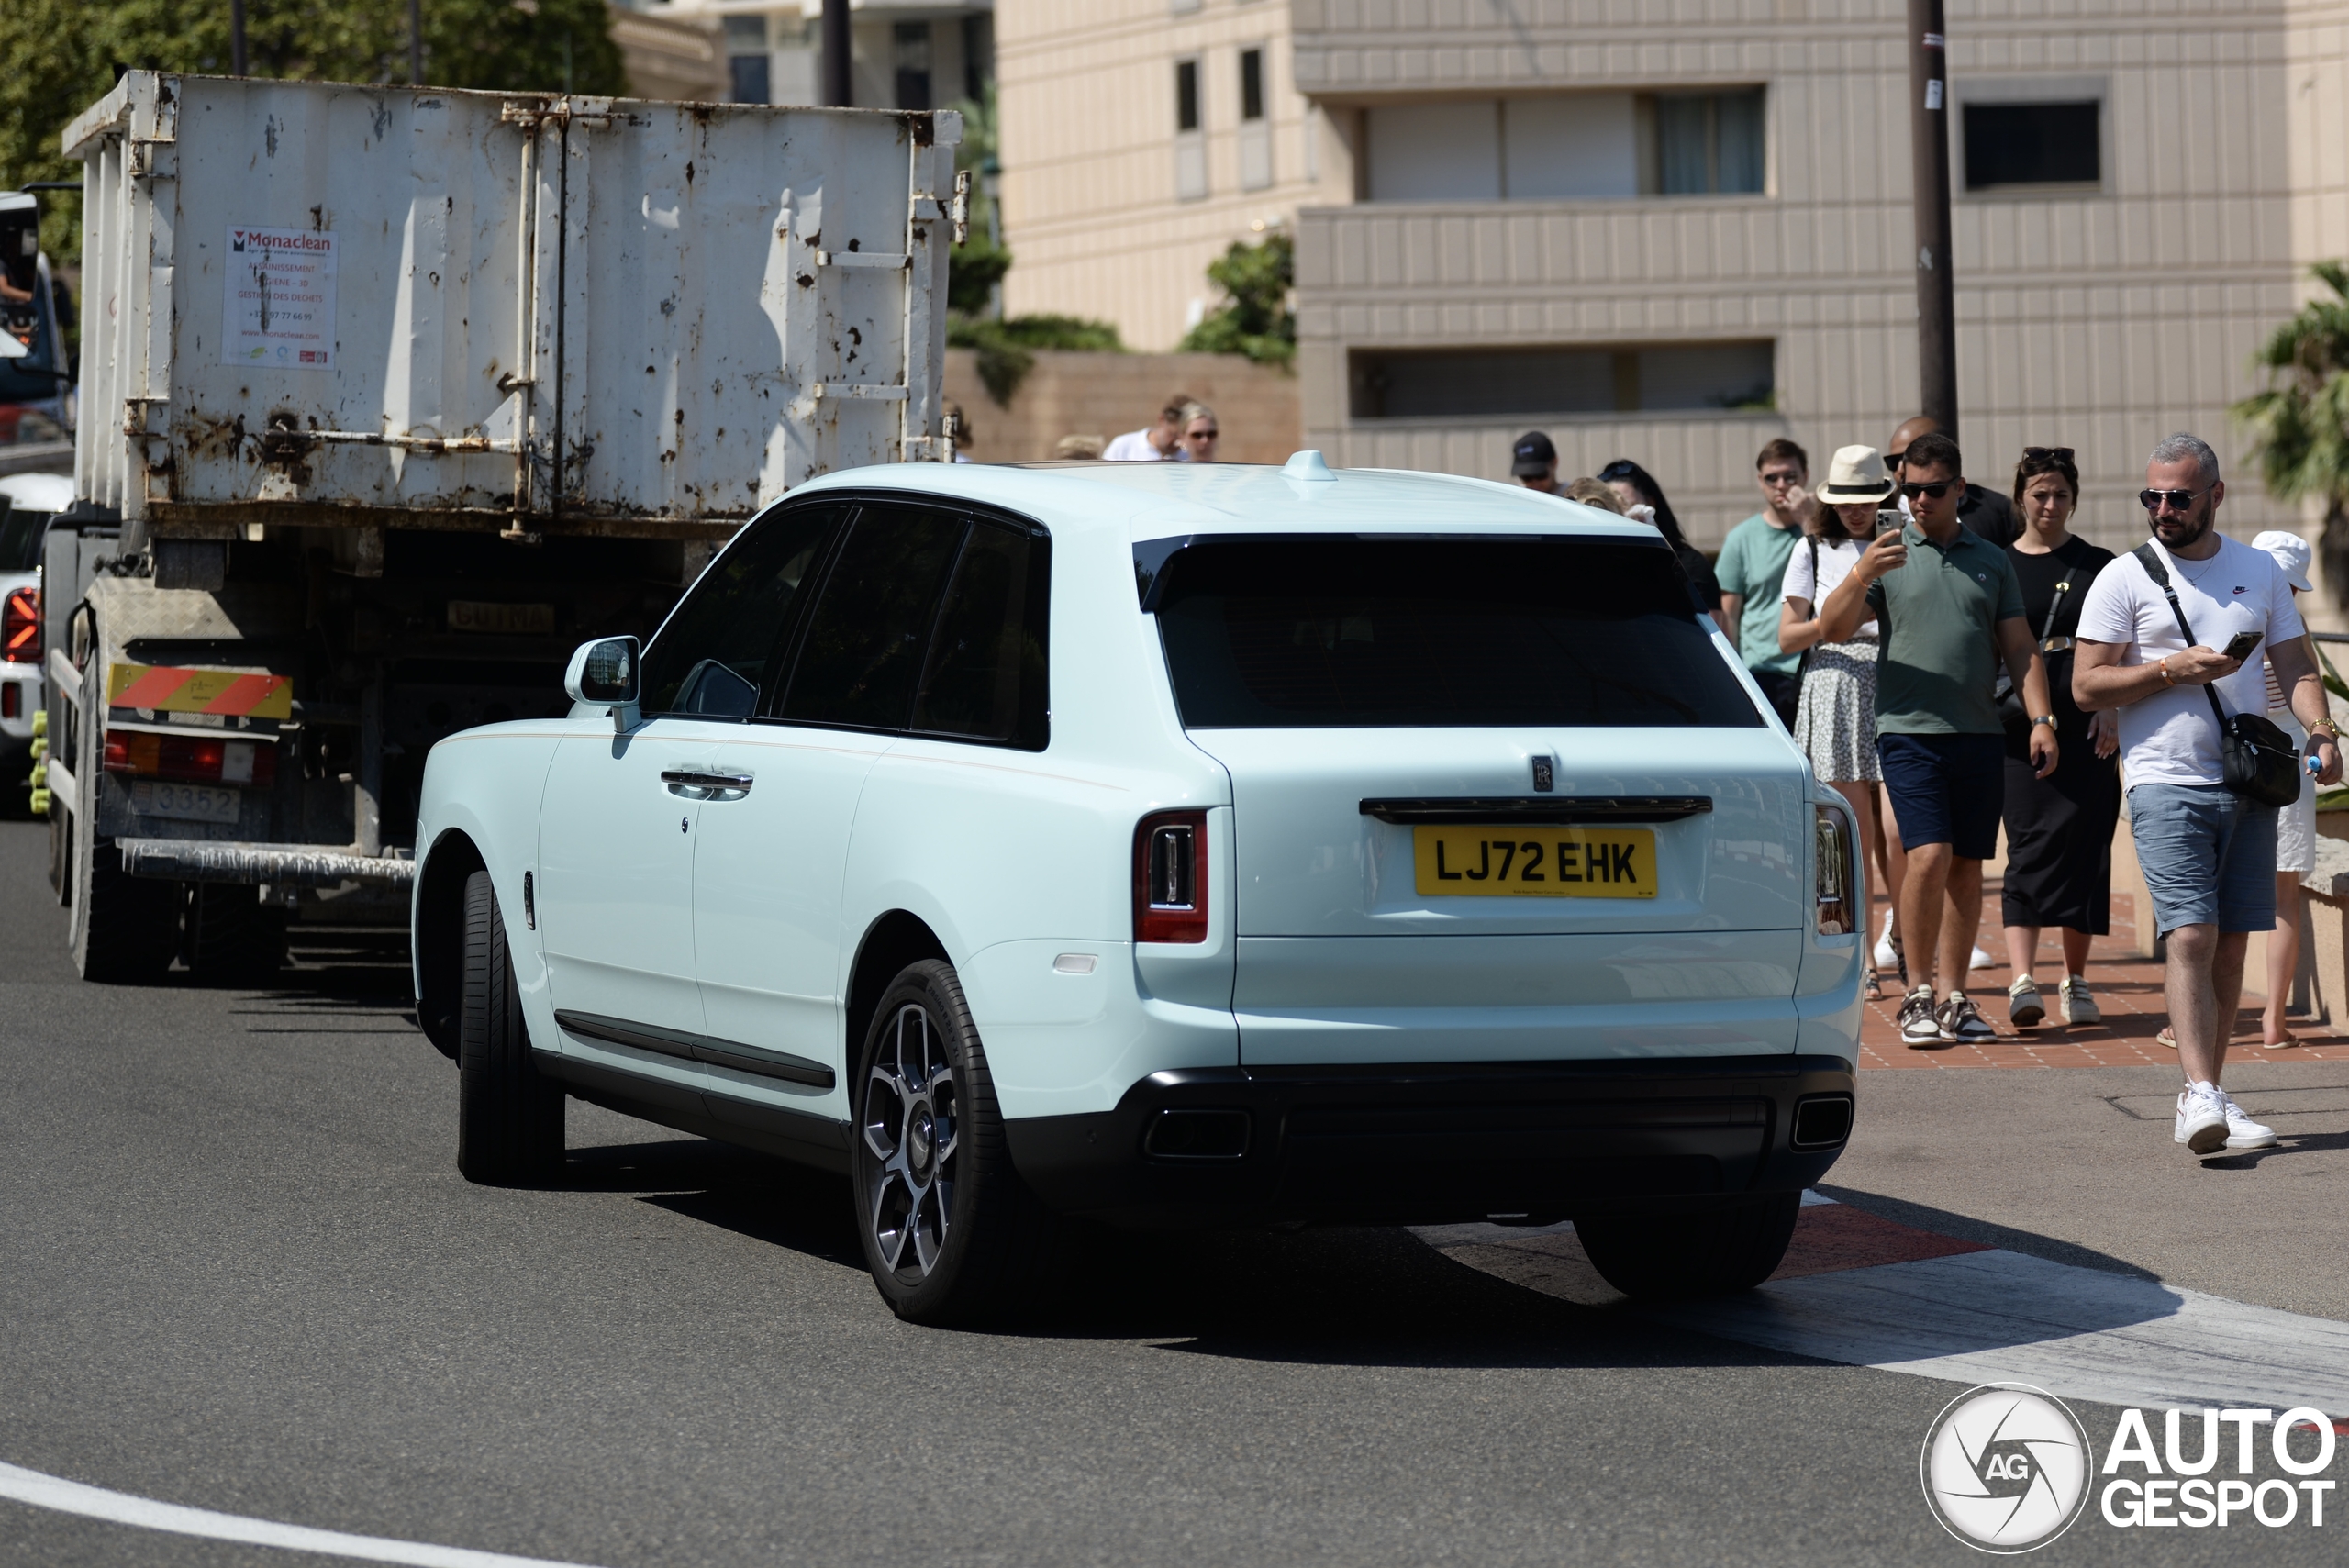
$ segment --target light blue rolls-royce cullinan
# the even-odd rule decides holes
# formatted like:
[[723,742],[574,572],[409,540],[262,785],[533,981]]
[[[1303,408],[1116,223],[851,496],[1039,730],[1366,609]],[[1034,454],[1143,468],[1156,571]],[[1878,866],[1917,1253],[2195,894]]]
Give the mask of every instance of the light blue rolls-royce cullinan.
[[651,639],[590,642],[571,662],[571,717],[471,729],[432,750],[421,796],[413,953],[424,1027],[460,1066],[460,1169],[477,1182],[557,1180],[565,1095],[846,1173],[873,1277],[896,1313],[933,1323],[1017,1308],[1063,1224],[1574,1223],[1594,1265],[1635,1296],[1743,1290],[1776,1267],[1804,1189],[1832,1164],[1853,1128],[1865,909],[1846,807],[1812,778],[1653,528],[1549,495],[1433,473],[1332,470],[1307,452],[1284,467],[1166,463],[865,468],[802,485],[737,534]]

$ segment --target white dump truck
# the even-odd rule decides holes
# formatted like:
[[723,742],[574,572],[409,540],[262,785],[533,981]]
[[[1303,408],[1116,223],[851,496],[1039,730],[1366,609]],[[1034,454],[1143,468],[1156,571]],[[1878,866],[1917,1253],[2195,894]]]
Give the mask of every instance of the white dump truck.
[[947,251],[963,221],[956,115],[745,106],[130,73],[64,133],[85,171],[81,402],[73,506],[49,525],[42,559],[48,706],[36,787],[51,826],[53,876],[84,977],[135,981],[183,959],[198,973],[236,979],[279,966],[290,918],[405,922],[417,785],[432,743],[478,723],[563,712],[562,660],[588,637],[651,631],[718,542],[802,479],[845,466],[951,458],[940,412]]

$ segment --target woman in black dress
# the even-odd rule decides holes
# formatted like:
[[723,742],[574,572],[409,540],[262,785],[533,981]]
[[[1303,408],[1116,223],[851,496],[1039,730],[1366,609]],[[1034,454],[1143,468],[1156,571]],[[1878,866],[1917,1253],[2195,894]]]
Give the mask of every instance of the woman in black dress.
[[2013,495],[2024,529],[2008,551],[2021,584],[2026,619],[2043,651],[2059,743],[2059,766],[2048,778],[2033,778],[2026,729],[2009,724],[2003,816],[2008,841],[2003,898],[2005,933],[2015,976],[2009,986],[2010,1018],[2019,1029],[2039,1024],[2047,1012],[2032,972],[2043,926],[2060,926],[2065,973],[2058,997],[2065,1023],[2086,1026],[2102,1021],[2084,973],[2091,937],[2109,931],[2110,848],[2121,798],[2117,765],[2117,723],[2111,711],[2084,715],[2072,699],[2073,642],[2088,584],[2114,554],[2068,533],[2066,525],[2078,499],[2078,480],[2071,449],[2032,447],[2017,466]]
[[1722,613],[1722,595],[1711,562],[1687,541],[1675,515],[1655,480],[1642,466],[1627,459],[1619,459],[1601,469],[1596,478],[1608,484],[1622,503],[1627,517],[1632,506],[1648,508],[1646,517],[1663,535],[1686,570],[1699,605],[1726,633],[1735,639]]

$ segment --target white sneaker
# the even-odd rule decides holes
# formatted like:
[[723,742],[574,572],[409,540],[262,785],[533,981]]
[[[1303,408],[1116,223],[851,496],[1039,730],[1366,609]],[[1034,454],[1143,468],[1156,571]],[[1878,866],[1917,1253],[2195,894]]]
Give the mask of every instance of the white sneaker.
[[2253,1121],[2222,1088],[2216,1092],[2223,1106],[2228,1134],[2224,1147],[2230,1151],[2265,1149],[2278,1146],[2278,1140],[2272,1128]]
[[1891,931],[1894,919],[1894,912],[1887,910],[1878,940],[1873,951],[1873,960],[1878,970],[1892,971],[1898,966],[1898,959],[1891,944]]
[[2178,1095],[2174,1141],[2188,1146],[2198,1157],[2217,1153],[2228,1143],[2230,1133],[2226,1102],[2218,1089],[2210,1084],[2189,1084]]
[[1975,970],[1989,969],[1997,966],[1996,962],[1989,953],[1978,946],[1973,947],[1969,961],[1969,968]]
[[2082,975],[2071,974],[2062,984],[2059,999],[2065,1023],[2073,1026],[2090,1026],[2102,1023],[2100,1009],[2092,995],[2089,984]]

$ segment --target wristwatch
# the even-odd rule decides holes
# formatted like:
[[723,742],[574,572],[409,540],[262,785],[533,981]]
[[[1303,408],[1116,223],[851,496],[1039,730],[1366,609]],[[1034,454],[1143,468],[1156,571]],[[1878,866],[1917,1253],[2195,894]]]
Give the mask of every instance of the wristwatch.
[[2308,727],[2311,738],[2321,734],[2338,743],[2343,736],[2339,724],[2328,717],[2315,722]]
[[2035,717],[2031,719],[2032,726],[2046,725],[2052,728],[2057,724],[2054,716],[2046,716]]

